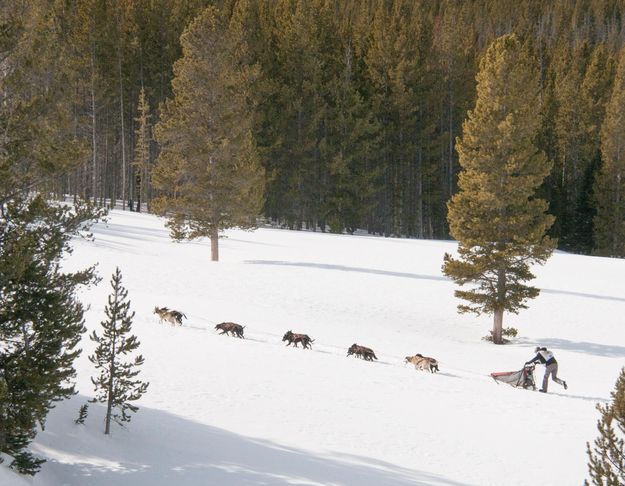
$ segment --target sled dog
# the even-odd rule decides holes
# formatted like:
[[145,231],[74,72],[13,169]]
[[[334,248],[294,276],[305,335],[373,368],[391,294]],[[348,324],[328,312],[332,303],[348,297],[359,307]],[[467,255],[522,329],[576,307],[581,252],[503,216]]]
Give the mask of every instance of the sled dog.
[[288,341],[287,346],[293,343],[297,348],[298,343],[301,343],[304,349],[309,348],[307,349],[312,349],[311,343],[313,343],[315,339],[311,339],[308,335],[304,334],[300,334],[294,333],[290,330],[283,335],[282,341]]
[[360,346],[354,343],[348,350],[347,357],[353,354],[357,357],[362,359],[371,361],[374,359],[378,359],[373,350],[369,348],[364,346]]
[[185,314],[179,311],[175,310],[171,310],[166,307],[160,308],[155,306],[153,313],[159,315],[159,321],[161,324],[165,321],[169,323],[173,326],[178,325],[182,325],[182,319],[187,317]]
[[243,334],[245,326],[240,325],[232,322],[223,322],[215,326],[215,330],[221,330],[220,335],[227,334],[231,335],[239,338],[244,338]]
[[415,367],[415,369],[419,369],[433,373],[439,371],[438,364],[436,359],[430,357],[426,357],[418,353],[414,356],[407,356],[404,362],[413,364]]

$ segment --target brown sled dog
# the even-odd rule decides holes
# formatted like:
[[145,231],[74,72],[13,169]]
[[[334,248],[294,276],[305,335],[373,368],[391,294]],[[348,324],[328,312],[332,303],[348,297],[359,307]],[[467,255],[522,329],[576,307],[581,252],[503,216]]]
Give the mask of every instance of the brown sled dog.
[[405,363],[412,363],[415,367],[415,369],[418,369],[430,371],[432,373],[439,371],[438,364],[437,360],[433,358],[429,357],[425,357],[418,353],[414,356],[409,356],[405,358]]
[[308,335],[304,334],[300,334],[294,333],[290,330],[283,335],[282,341],[288,341],[287,346],[293,343],[296,348],[298,343],[301,343],[304,349],[312,349],[311,345],[314,341],[314,339],[311,339]]
[[364,346],[360,346],[354,343],[348,350],[347,357],[353,354],[357,357],[367,360],[371,361],[374,359],[378,359],[373,350]]
[[221,330],[221,335],[225,334],[229,334],[235,337],[244,338],[243,334],[245,326],[240,325],[232,322],[223,322],[215,326],[215,330]]
[[159,315],[159,321],[161,324],[165,321],[169,323],[174,326],[177,325],[182,325],[182,319],[187,317],[185,314],[176,310],[171,310],[166,307],[160,308],[155,306],[153,313]]

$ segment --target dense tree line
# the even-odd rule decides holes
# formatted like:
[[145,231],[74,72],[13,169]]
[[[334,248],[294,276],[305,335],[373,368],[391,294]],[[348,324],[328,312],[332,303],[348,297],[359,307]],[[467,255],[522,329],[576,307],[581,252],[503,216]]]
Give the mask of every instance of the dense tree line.
[[[251,88],[255,108],[254,137],[267,178],[262,214],[273,222],[288,227],[351,232],[359,228],[378,234],[426,238],[448,238],[447,203],[457,190],[458,158],[455,146],[468,110],[474,105],[477,65],[489,44],[501,34],[515,33],[540,64],[540,126],[536,142],[554,164],[539,193],[556,219],[549,233],[563,249],[578,252],[624,255],[622,242],[606,247],[602,233],[613,218],[598,216],[597,209],[609,207],[594,185],[606,186],[597,175],[609,180],[615,165],[607,162],[606,107],[612,96],[619,55],[625,41],[625,3],[621,0],[588,0],[544,2],[536,0],[477,0],[472,2],[415,0],[208,0],[173,1],[85,0],[66,2],[50,1],[66,42],[64,63],[72,68],[72,126],[77,136],[88,142],[89,151],[79,169],[71,171],[57,181],[54,190],[104,200],[121,199],[136,210],[138,201],[148,204],[157,195],[150,175],[161,146],[151,137],[141,137],[141,119],[157,125],[164,101],[172,95],[173,63],[181,57],[180,34],[208,4],[218,7],[230,30],[243,32],[249,65],[260,71]],[[147,157],[144,149],[137,153],[137,144],[148,145]],[[133,163],[141,152],[142,161]]]

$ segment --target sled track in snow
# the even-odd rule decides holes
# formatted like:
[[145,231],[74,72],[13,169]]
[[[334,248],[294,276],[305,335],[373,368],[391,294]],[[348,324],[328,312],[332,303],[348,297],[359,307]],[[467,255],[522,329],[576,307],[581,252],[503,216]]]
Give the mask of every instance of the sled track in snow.
[[[493,379],[487,374],[472,370],[454,367],[446,367],[444,361],[437,360],[442,366],[444,371],[435,373],[435,375],[458,379],[470,379],[478,381],[490,381]],[[283,344],[281,335],[268,332],[257,331],[245,337],[240,341],[246,341],[273,346],[279,348],[288,348],[295,349],[294,347]],[[338,345],[319,341],[315,341],[312,349],[305,349],[297,348],[298,350],[321,354],[344,357],[347,347],[342,347]],[[405,363],[403,356],[381,354],[381,359],[370,361],[374,363],[386,366],[394,366],[399,368],[414,367]],[[210,323],[206,318],[190,314],[188,318],[196,322],[203,321],[207,323],[206,326],[183,324],[181,329],[189,329],[193,331],[207,331],[217,336],[221,334],[215,334],[214,328],[214,324]],[[563,394],[552,393],[552,395],[586,400],[605,401],[604,398],[600,400],[594,397],[574,396]]]
[[[240,341],[246,341],[268,345],[280,348],[284,348],[297,349],[291,346],[286,346],[281,340],[281,335],[267,332],[257,331],[245,337]],[[461,374],[467,374],[474,376],[482,381],[489,381],[490,377],[488,375],[471,370],[445,366],[445,362],[438,360],[440,364],[444,366],[444,371],[436,373],[436,375],[460,379],[466,379],[469,378]],[[319,341],[315,341],[312,349],[304,349],[297,347],[298,350],[321,354],[344,357],[348,347],[342,347],[338,345]],[[370,361],[374,363],[387,366],[394,366],[400,368],[412,368],[413,366],[405,363],[403,356],[381,354],[381,359]],[[206,331],[219,336],[221,334],[215,334],[214,329],[214,324],[208,322],[208,319],[195,315],[189,314],[188,318],[196,322],[203,321],[207,323],[206,326],[183,324],[180,329],[188,329],[194,331]],[[267,338],[258,337],[259,335]],[[460,374],[450,373],[455,372]]]

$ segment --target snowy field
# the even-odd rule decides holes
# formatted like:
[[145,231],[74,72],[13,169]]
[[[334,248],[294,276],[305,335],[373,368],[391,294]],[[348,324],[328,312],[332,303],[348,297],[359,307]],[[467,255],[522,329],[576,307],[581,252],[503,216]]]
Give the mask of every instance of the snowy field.
[[[79,406],[94,394],[90,379],[93,369],[87,358],[94,346],[84,334],[83,353],[77,363],[79,396],[58,405],[31,449],[48,461],[35,479],[22,479],[0,466],[0,485],[142,486],[205,485],[228,486],[293,485],[354,486],[580,485],[587,473],[585,443],[596,438],[597,403],[608,399],[625,357],[624,292],[625,261],[555,253],[546,266],[536,269],[542,294],[519,316],[505,315],[504,326],[518,327],[520,336],[511,345],[495,346],[480,339],[490,330],[491,317],[460,316],[456,311],[453,283],[441,275],[442,255],[455,249],[453,242],[395,239],[262,229],[255,232],[229,231],[221,244],[220,263],[210,262],[210,242],[171,243],[161,218],[113,211],[108,223],[95,226],[95,242],[76,240],[75,251],[65,264],[68,269],[81,269],[97,261],[101,283],[80,293],[90,308],[85,318],[88,331],[99,327],[115,266],[120,266],[136,317],[133,325],[146,361],[141,376],[152,383],[131,423],[125,429],[115,425],[109,438],[103,435],[104,407],[92,404],[85,426],[74,425]],[[567,392],[552,382],[547,395],[496,384],[488,373],[520,369],[538,344],[552,348],[560,365],[560,376],[570,384]],[[429,374],[403,364],[403,357],[419,352],[439,359],[441,373]],[[179,309],[189,317],[180,328],[159,323],[152,311],[156,305]],[[280,338],[288,329],[314,337],[313,351],[285,347]],[[212,328],[223,320],[246,324],[244,340],[219,335]],[[345,355],[353,342],[373,348],[380,361],[368,362]],[[536,368],[539,382],[545,367]]]

